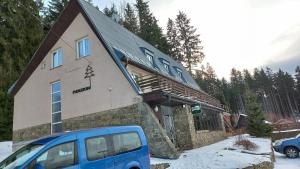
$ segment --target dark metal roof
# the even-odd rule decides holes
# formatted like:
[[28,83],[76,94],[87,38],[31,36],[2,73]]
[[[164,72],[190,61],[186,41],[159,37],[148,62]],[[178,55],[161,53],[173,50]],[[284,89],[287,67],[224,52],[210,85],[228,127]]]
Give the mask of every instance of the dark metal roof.
[[[191,76],[180,63],[178,63],[171,58],[140,38],[106,16],[103,13],[87,2],[83,0],[71,0],[69,4],[58,19],[51,29],[30,61],[26,68],[22,73],[20,77],[11,87],[8,91],[9,94],[15,95],[31,75],[49,51],[62,35],[77,15],[77,14],[81,12],[99,39],[112,57],[115,62],[127,79],[137,93],[141,93],[141,92],[138,86],[131,77],[129,73],[122,64],[121,59],[125,57],[129,59],[131,63],[134,63],[142,67],[147,70],[151,70],[166,77],[176,80],[184,85],[187,85],[197,90],[201,90],[200,88]],[[145,48],[152,53],[155,64],[151,64],[146,57],[144,53]],[[168,73],[165,69],[161,61],[162,59],[168,61],[170,64],[171,73]],[[176,74],[176,68],[181,68],[183,77],[184,77],[184,81]],[[125,56],[121,57],[120,58],[120,53]]]
[[[197,90],[200,90],[200,88],[189,73],[185,69],[181,64],[177,62],[167,55],[163,53],[145,41],[123,27],[105,15],[89,3],[83,0],[78,0],[83,9],[88,17],[95,27],[95,28],[102,37],[102,39],[115,56],[115,58],[121,59],[120,58],[117,53],[120,52],[126,57],[137,64],[144,66],[144,67],[152,70],[169,78],[176,80],[181,83],[189,86]],[[153,57],[155,64],[152,64],[146,57],[144,50],[148,50],[154,54]],[[170,64],[170,73],[165,69],[161,61],[162,59],[168,61]],[[175,69],[176,68],[181,69],[185,80],[184,82],[181,77],[179,77]]]

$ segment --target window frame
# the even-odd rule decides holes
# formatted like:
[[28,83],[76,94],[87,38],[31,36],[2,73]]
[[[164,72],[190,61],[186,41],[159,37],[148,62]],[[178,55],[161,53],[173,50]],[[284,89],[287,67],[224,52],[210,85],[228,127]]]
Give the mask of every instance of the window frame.
[[28,168],[29,169],[33,169],[34,165],[37,163],[37,159],[43,155],[45,153],[53,148],[54,148],[61,145],[66,144],[73,143],[74,145],[74,161],[72,165],[67,166],[63,166],[63,168],[74,166],[79,164],[78,153],[78,141],[76,140],[72,140],[70,141],[69,141],[57,144],[52,146],[38,154],[38,156],[37,156],[27,165],[26,169]]
[[[53,134],[53,125],[61,124],[62,125],[62,115],[61,117],[62,111],[62,99],[61,95],[62,96],[61,92],[62,94],[61,86],[61,82],[62,81],[58,80],[53,82],[50,84],[51,91],[50,89],[51,93],[50,91],[51,101],[51,134]],[[53,115],[56,114],[57,114],[60,113],[60,118],[61,120],[58,122],[53,123]],[[57,103],[60,103],[60,111],[53,112],[53,105]],[[57,93],[60,93],[60,97],[60,101],[57,101],[53,102],[53,95]],[[60,83],[60,90],[58,91],[53,92],[53,85],[58,83],[59,83]],[[58,133],[60,132],[56,132],[54,133]]]
[[179,76],[180,78],[183,82],[186,82],[186,79],[184,78],[182,69],[181,69],[177,67],[175,67],[178,78]]
[[161,59],[161,61],[165,70],[170,74],[171,74],[170,62],[164,59]]
[[[84,139],[86,158],[89,161],[93,161],[102,160],[111,157],[135,151],[142,149],[143,145],[143,143],[139,134],[137,131],[129,131],[127,132],[114,133],[112,134],[100,135],[88,137]],[[139,140],[141,144],[141,146],[135,149],[130,150],[125,152],[117,153],[116,154],[115,147],[114,143],[115,144],[113,140],[113,136],[116,135],[124,134],[128,134],[129,133],[136,133],[138,136]],[[108,147],[108,150],[111,151],[111,154],[108,155],[103,158],[94,159],[92,160],[88,158],[88,154],[87,141],[89,139],[97,138],[100,137],[107,137],[108,141],[106,142]],[[110,143],[111,145],[108,144]]]
[[[54,69],[62,66],[63,64],[63,59],[62,48],[60,48],[62,47],[58,48],[52,51],[52,56],[51,54],[52,58],[51,56],[52,65],[51,63],[51,69]],[[59,56],[61,56],[61,63],[56,66],[53,64],[55,63],[54,60],[54,53],[57,53],[58,57],[58,61],[59,60]],[[62,55],[59,55],[60,54]]]
[[115,134],[112,134],[112,142],[113,140],[113,136],[115,135],[128,134],[133,133],[137,134],[137,135],[139,139],[140,145],[141,143],[140,147],[137,147],[137,148],[126,151],[121,152],[117,153],[116,154],[115,150],[116,152],[115,147],[114,143],[115,145],[114,141],[113,144],[114,155],[118,155],[127,153],[135,151],[142,149],[143,145],[141,138],[138,132],[136,131],[132,131],[128,132],[124,132]]
[[[76,47],[77,59],[79,59],[87,57],[91,55],[91,45],[90,40],[88,36],[85,36],[77,40],[76,41]],[[88,40],[89,44],[88,49],[88,51],[89,49],[88,54],[84,55],[85,56],[80,56],[80,48],[79,44],[82,40],[83,43],[85,40]],[[82,46],[85,48],[85,45]],[[86,53],[86,50],[85,51]]]
[[[213,110],[210,111],[206,110],[207,111],[200,114],[193,114],[193,118],[194,124],[196,131],[209,131],[207,132],[214,131],[219,131],[223,130],[222,127],[222,123],[220,115],[220,112]],[[204,108],[203,112],[205,110]]]
[[146,49],[145,50],[145,54],[147,59],[151,64],[152,65],[154,66],[154,53]]
[[113,139],[109,138],[111,134],[108,135],[101,135],[89,137],[85,138],[84,142],[85,146],[86,159],[89,161],[95,161],[104,159],[108,157],[114,156],[113,154],[111,155],[106,156],[101,158],[91,159],[89,157],[88,152],[88,148],[87,141],[91,139],[101,138],[102,137],[106,139],[106,144],[108,151],[112,151],[113,153],[112,148],[111,144],[110,146],[109,143],[110,141],[113,145],[112,140]]

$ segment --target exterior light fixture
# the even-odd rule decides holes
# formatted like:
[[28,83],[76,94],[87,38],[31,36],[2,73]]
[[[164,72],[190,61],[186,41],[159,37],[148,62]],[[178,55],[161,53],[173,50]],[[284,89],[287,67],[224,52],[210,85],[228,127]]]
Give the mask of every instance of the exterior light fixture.
[[155,112],[158,112],[158,106],[155,106],[154,109]]

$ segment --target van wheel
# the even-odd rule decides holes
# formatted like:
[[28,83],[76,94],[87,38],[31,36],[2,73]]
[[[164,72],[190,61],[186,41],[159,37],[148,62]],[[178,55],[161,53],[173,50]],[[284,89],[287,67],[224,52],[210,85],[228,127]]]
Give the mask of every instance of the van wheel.
[[140,169],[137,167],[132,167],[134,168],[129,168],[132,169]]
[[293,147],[287,147],[285,151],[286,156],[289,158],[295,158],[299,157],[299,150],[297,148]]

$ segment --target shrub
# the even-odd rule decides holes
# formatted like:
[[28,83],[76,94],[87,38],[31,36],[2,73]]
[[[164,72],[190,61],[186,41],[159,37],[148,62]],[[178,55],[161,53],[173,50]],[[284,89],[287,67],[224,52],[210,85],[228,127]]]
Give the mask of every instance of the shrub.
[[270,137],[273,130],[272,126],[269,124],[265,123],[265,120],[264,115],[261,109],[261,107],[257,102],[256,96],[250,91],[248,91],[250,90],[246,91],[246,110],[248,115],[247,118],[247,122],[246,131],[251,135],[258,137]]
[[257,149],[258,147],[256,144],[245,138],[241,135],[239,135],[236,140],[234,144],[236,146],[240,147],[245,150],[250,150],[252,151]]

